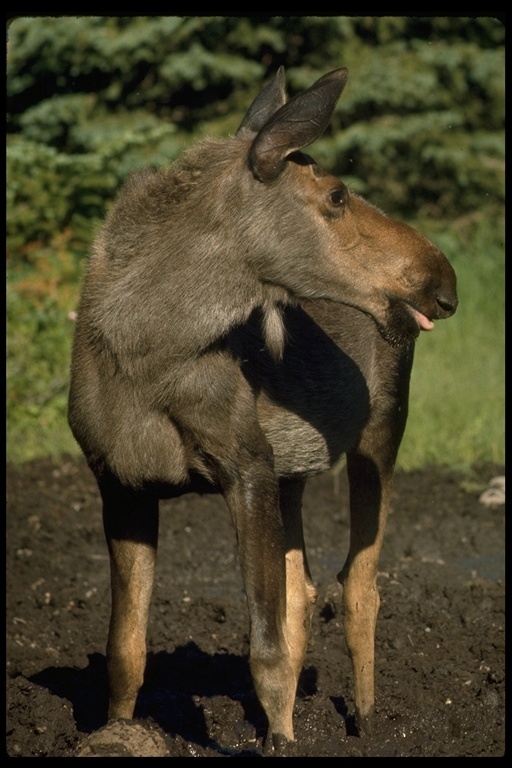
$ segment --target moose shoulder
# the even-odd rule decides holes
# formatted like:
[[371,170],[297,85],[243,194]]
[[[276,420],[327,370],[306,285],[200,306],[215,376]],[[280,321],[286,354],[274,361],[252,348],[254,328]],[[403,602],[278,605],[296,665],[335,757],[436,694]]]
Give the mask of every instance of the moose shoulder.
[[159,497],[206,489],[221,491],[231,512],[237,537],[250,619],[250,663],[255,689],[269,721],[268,753],[287,754],[294,742],[292,717],[297,681],[304,659],[316,593],[309,574],[302,535],[301,494],[308,475],[327,469],[345,452],[351,489],[351,548],[339,578],[343,585],[346,636],[354,667],[356,709],[361,727],[373,711],[374,632],[379,600],[375,582],[395,460],[405,425],[413,345],[421,329],[431,330],[434,319],[449,317],[457,307],[455,275],[444,255],[418,232],[383,215],[300,151],[323,133],[348,77],[345,68],[329,73],[287,102],[282,68],[250,107],[237,133],[227,140],[203,140],[163,172],[144,171],[135,175],[121,192],[94,245],[79,304],[72,358],[69,423],[96,477],[103,500],[104,527],[111,561],[112,609],[107,649],[110,718],[132,717],[145,666],[145,638],[156,556]]

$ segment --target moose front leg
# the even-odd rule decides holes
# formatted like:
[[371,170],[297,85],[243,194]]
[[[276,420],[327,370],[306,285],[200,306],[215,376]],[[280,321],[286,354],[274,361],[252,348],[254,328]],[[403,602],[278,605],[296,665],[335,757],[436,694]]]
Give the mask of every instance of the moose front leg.
[[230,481],[224,484],[224,495],[234,519],[250,620],[250,666],[256,693],[268,719],[269,728],[265,743],[265,753],[286,754],[293,751],[294,734],[292,721],[297,681],[297,672],[291,660],[286,637],[286,581],[285,538],[279,509],[278,482],[273,472],[271,451],[267,448],[267,454],[260,454],[256,460],[253,454],[244,461],[243,450],[239,453],[236,473],[231,473]]
[[350,545],[348,557],[338,578],[343,587],[344,624],[346,640],[353,666],[356,718],[358,729],[363,732],[370,731],[375,701],[374,680],[375,630],[380,601],[377,585],[378,564],[388,512],[392,472],[381,469],[374,460],[361,454],[348,454],[347,465],[350,489]]
[[104,527],[110,558],[112,604],[107,649],[107,664],[109,687],[109,719],[132,718],[138,693],[142,685],[146,661],[146,631],[154,576],[158,531],[158,500],[147,494],[122,487],[114,479],[110,478],[100,484],[103,500],[103,515]]

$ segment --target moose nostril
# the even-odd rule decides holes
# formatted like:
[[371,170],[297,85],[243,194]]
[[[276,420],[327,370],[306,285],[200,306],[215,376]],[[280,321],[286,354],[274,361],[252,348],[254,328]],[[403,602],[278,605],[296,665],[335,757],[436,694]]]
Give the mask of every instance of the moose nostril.
[[458,299],[455,297],[449,299],[445,297],[437,295],[436,300],[438,305],[443,312],[449,315],[451,315],[456,311],[458,303]]

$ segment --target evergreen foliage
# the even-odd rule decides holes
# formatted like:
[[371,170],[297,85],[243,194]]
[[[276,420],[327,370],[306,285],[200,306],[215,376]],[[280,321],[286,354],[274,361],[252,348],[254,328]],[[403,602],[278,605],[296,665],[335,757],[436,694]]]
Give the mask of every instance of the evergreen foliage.
[[148,164],[158,167],[171,161],[187,144],[205,132],[220,136],[235,130],[253,96],[281,65],[285,64],[290,95],[310,85],[316,77],[335,67],[348,66],[352,76],[327,133],[313,149],[319,160],[384,209],[407,216],[418,213],[455,217],[485,203],[504,201],[504,26],[493,17],[317,17],[313,16],[169,17],[49,17],[16,19],[8,29],[7,89],[8,103],[8,244],[11,255],[33,240],[48,242],[54,231],[70,225],[86,240],[120,183],[137,166]]
[[308,150],[316,159],[376,205],[402,220],[423,219],[420,228],[445,250],[459,274],[461,306],[455,318],[436,329],[435,350],[418,343],[413,394],[422,407],[411,410],[402,462],[431,461],[446,415],[444,395],[450,398],[454,432],[443,461],[501,460],[503,456],[503,356],[504,306],[503,283],[504,121],[504,26],[494,17],[257,16],[17,17],[7,29],[7,315],[8,321],[7,372],[8,456],[19,460],[76,448],[66,423],[69,352],[81,272],[96,227],[128,174],[144,164],[159,168],[171,162],[187,145],[206,133],[220,138],[235,131],[252,99],[283,64],[290,97],[328,71],[345,65],[350,71],[349,81],[325,135]]

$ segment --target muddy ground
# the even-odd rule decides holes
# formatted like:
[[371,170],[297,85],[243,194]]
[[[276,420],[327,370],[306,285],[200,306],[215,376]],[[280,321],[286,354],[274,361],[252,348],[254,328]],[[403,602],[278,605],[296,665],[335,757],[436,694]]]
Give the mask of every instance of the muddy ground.
[[[296,703],[295,722],[300,756],[501,756],[505,749],[505,683],[504,679],[505,623],[505,504],[485,506],[478,498],[494,476],[504,474],[503,467],[479,467],[469,477],[436,470],[397,474],[393,505],[380,566],[379,584],[382,602],[378,625],[376,658],[377,728],[371,736],[358,737],[354,729],[351,667],[343,637],[340,595],[335,579],[348,549],[346,477],[324,476],[308,483],[304,515],[311,570],[320,593],[308,653]],[[105,725],[107,704],[104,651],[109,612],[109,569],[102,531],[99,498],[94,481],[82,459],[71,459],[56,463],[40,461],[8,470],[7,545],[7,753],[11,756],[72,757],[87,735]],[[259,756],[265,722],[253,692],[248,669],[247,615],[230,519],[221,498],[192,496],[162,504],[158,570],[148,637],[148,667],[136,715],[164,731],[171,756]]]

